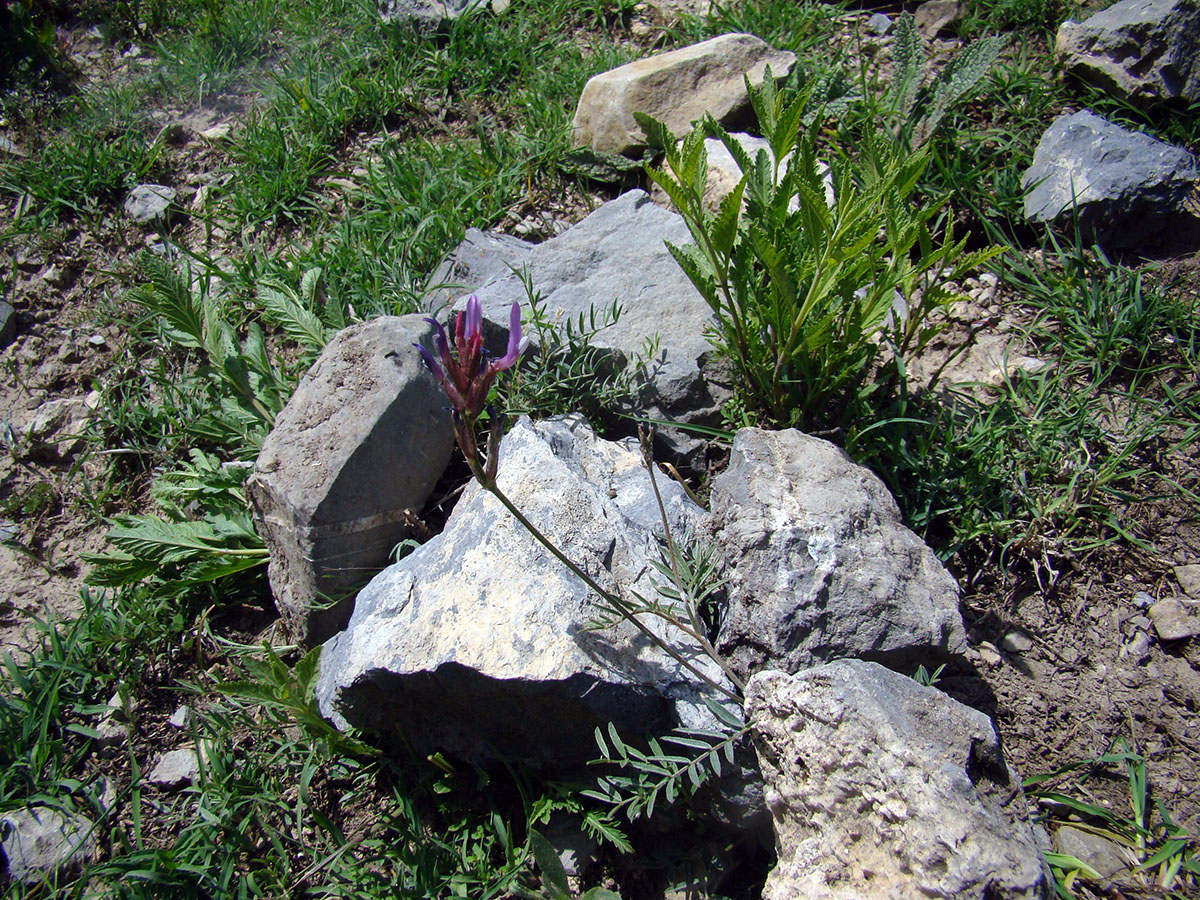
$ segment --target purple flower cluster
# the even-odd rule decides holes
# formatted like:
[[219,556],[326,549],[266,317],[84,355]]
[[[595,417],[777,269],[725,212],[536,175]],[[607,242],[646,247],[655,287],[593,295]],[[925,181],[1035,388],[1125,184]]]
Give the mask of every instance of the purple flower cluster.
[[452,346],[445,330],[434,318],[425,319],[436,328],[435,345],[437,356],[419,344],[414,345],[450,400],[453,412],[456,438],[477,478],[482,479],[483,474],[494,481],[498,454],[499,418],[493,415],[493,427],[486,462],[481,457],[475,437],[475,425],[485,406],[491,386],[500,372],[515,365],[528,344],[528,338],[522,338],[520,305],[515,301],[511,309],[507,353],[502,357],[490,360],[483,345],[482,328],[482,308],[476,294],[468,297],[465,311],[457,315]]

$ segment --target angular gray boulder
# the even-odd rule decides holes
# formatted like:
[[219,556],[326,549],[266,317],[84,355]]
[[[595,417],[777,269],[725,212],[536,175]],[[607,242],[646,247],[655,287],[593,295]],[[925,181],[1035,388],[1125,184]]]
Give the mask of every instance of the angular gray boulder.
[[714,350],[703,334],[712,320],[711,310],[668,252],[664,243],[687,244],[692,237],[681,217],[655,205],[644,191],[633,190],[605,204],[564,233],[528,250],[518,249],[512,258],[516,273],[508,268],[477,288],[487,330],[507,333],[511,303],[518,301],[527,312],[529,299],[520,273],[526,272],[551,321],[575,320],[582,313],[586,319],[593,307],[599,315],[617,301],[623,310],[617,323],[599,331],[592,344],[613,350],[621,366],[643,354],[647,341],[658,340],[658,353],[649,362],[648,378],[639,397],[640,410],[658,418],[669,418],[691,423],[714,424],[728,394],[710,383],[702,374]]
[[914,667],[966,652],[956,584],[928,546],[902,524],[898,507],[881,480],[830,443],[792,430],[773,432],[750,428],[737,432],[728,469],[712,481],[710,528],[729,565],[728,608],[717,646],[743,678],[763,669],[798,670],[846,656],[874,660],[892,667]]
[[71,814],[44,806],[32,806],[8,811],[0,819],[0,844],[6,875],[14,882],[29,885],[37,884],[63,870],[75,869],[95,858],[96,840],[93,823],[83,815]]
[[[441,749],[478,764],[500,758],[541,768],[570,769],[597,756],[593,730],[609,721],[633,736],[661,732],[677,724],[712,725],[715,721],[700,698],[712,691],[626,622],[602,631],[587,630],[597,613],[586,585],[538,543],[494,496],[470,484],[442,533],[379,575],[359,595],[348,628],[325,644],[316,692],[322,713],[335,721],[387,735],[399,732],[421,754]],[[522,418],[502,440],[498,484],[521,512],[606,589],[653,596],[662,525],[639,449],[631,441],[616,443],[599,440],[580,417],[534,423]],[[673,481],[658,479],[674,535],[695,530],[703,514]],[[713,678],[721,677],[717,666],[677,630],[652,620],[652,627]]]
[[1083,239],[1118,249],[1138,247],[1168,231],[1194,228],[1198,221],[1187,209],[1185,201],[1200,181],[1200,168],[1195,157],[1186,151],[1139,133],[1128,131],[1086,110],[1058,118],[1040,138],[1032,163],[1021,180],[1028,192],[1023,205],[1027,221],[1070,225],[1074,209]]
[[377,7],[381,21],[409,24],[424,28],[435,28],[442,23],[456,19],[466,14],[488,6],[488,0],[378,0]]
[[1060,26],[1056,39],[1056,49],[1068,73],[1100,87],[1112,95],[1134,101],[1182,100],[1189,102],[1200,100],[1200,5],[1194,0],[1122,0],[1079,23],[1068,20]]
[[572,136],[573,146],[588,146],[599,152],[635,154],[646,146],[646,136],[634,120],[634,112],[646,113],[666,124],[678,136],[691,129],[692,122],[708,114],[723,122],[748,104],[745,79],[757,86],[762,83],[768,66],[775,79],[785,78],[796,59],[792,52],[775,50],[754,35],[736,33],[722,35],[688,47],[649,56],[590,78],[579,99],[573,121]]
[[352,598],[346,596],[386,564],[395,545],[412,534],[411,524],[448,464],[454,440],[444,395],[411,344],[419,341],[430,347],[432,327],[419,316],[382,317],[344,330],[330,341],[278,418],[258,457],[248,488],[270,553],[269,578],[276,603],[293,637],[302,643],[319,644],[345,626],[351,614]]
[[428,280],[423,303],[425,309],[436,314],[453,304],[455,300],[490,280],[507,275],[513,269],[519,269],[535,245],[509,235],[468,228],[462,241],[439,265]]
[[763,889],[763,900],[910,900],[915,897],[943,897],[958,900],[1040,900],[1051,895],[1051,880],[1034,835],[1019,777],[1005,762],[996,732],[987,716],[872,662],[843,660],[793,675],[764,671],[750,680],[745,706],[765,782],[765,797],[774,821],[778,860]]

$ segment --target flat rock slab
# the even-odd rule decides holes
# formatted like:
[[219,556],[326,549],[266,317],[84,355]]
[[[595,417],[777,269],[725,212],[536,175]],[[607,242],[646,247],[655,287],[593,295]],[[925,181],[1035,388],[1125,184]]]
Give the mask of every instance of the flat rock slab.
[[1025,216],[1028,221],[1068,226],[1076,213],[1083,238],[1117,249],[1138,247],[1172,229],[1195,227],[1196,218],[1186,210],[1185,201],[1200,180],[1200,167],[1191,153],[1140,133],[1128,131],[1092,113],[1085,111],[1059,117],[1041,137],[1031,165],[1021,180],[1028,192],[1025,198]]
[[909,900],[916,897],[952,897],[958,900],[1031,900],[1049,897],[1051,881],[1031,826],[1020,779],[1005,762],[994,726],[984,714],[959,704],[937,690],[870,662],[843,660],[792,676],[779,672],[762,672],[751,680],[746,693],[746,709],[766,786],[765,798],[774,820],[778,860],[763,889],[763,900]]
[[[477,763],[503,758],[540,768],[571,769],[596,756],[593,729],[610,721],[632,734],[658,733],[677,724],[710,725],[714,721],[700,698],[710,690],[626,622],[602,631],[587,630],[597,612],[587,585],[544,549],[496,499],[472,482],[458,502],[443,532],[379,575],[359,595],[348,628],[324,645],[316,693],[322,712],[343,727],[348,724],[387,736],[399,731],[420,754],[441,750]],[[522,418],[502,440],[499,475],[500,488],[533,523],[606,589],[653,596],[662,523],[638,449],[630,442],[600,441],[581,418],[532,422]],[[673,533],[684,536],[703,516],[676,483],[659,479]],[[658,622],[653,627],[704,671],[719,678],[719,668],[681,634]]]
[[737,432],[728,468],[712,482],[710,527],[731,568],[728,611],[719,636],[719,648],[744,678],[767,667],[791,672],[842,657],[870,659],[904,669],[966,652],[965,632],[958,608],[958,586],[927,545],[902,524],[899,508],[881,480],[829,442],[792,430],[774,432],[750,428]]
[[[452,305],[457,298],[475,290],[488,281],[506,276],[514,269],[520,270],[535,245],[514,236],[468,228],[462,242],[446,257],[429,278],[423,303],[426,310],[435,314]],[[507,320],[502,324],[507,327]]]
[[1168,100],[1200,101],[1200,5],[1194,0],[1122,0],[1079,23],[1067,21],[1060,26],[1056,39],[1056,49],[1068,73],[1100,87],[1115,96],[1137,102]]
[[278,418],[257,459],[248,489],[270,551],[269,578],[276,602],[294,638],[305,643],[320,643],[344,627],[351,614],[352,592],[386,564],[395,545],[410,535],[414,511],[420,511],[449,462],[453,441],[451,417],[446,410],[446,398],[412,346],[415,341],[430,346],[433,327],[416,315],[380,318],[343,330],[328,344]]
[[0,817],[0,845],[8,877],[15,882],[26,884],[36,884],[59,870],[76,867],[93,859],[96,851],[96,840],[93,833],[93,822],[81,815],[71,815],[45,806],[11,810]]
[[646,113],[666,124],[677,135],[689,130],[693,122],[710,113],[717,121],[726,121],[748,104],[745,77],[757,86],[763,82],[767,66],[776,80],[785,77],[796,60],[792,52],[775,50],[754,35],[736,33],[723,35],[691,46],[654,55],[594,76],[584,87],[573,119],[572,138],[573,146],[589,146],[599,152],[635,154],[646,146],[646,136],[634,120],[634,112]]
[[136,224],[153,224],[166,216],[178,193],[176,189],[168,186],[152,184],[141,184],[131,190],[124,203],[124,211]]
[[681,245],[692,241],[682,217],[656,206],[645,192],[636,189],[608,202],[562,234],[527,250],[518,248],[511,260],[518,273],[508,268],[475,290],[483,309],[486,330],[506,334],[511,304],[518,301],[528,311],[529,298],[521,273],[527,274],[552,323],[605,312],[615,301],[622,307],[619,321],[597,333],[592,345],[613,350],[623,365],[644,352],[648,341],[658,340],[658,353],[649,361],[648,379],[640,400],[644,410],[656,416],[711,425],[727,395],[705,380],[701,371],[714,351],[704,335],[713,313],[666,249],[665,242]]

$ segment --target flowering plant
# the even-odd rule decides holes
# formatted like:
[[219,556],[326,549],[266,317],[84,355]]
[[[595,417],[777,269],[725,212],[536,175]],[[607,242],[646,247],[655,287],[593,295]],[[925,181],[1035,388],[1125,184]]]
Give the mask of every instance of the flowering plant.
[[528,338],[522,338],[520,305],[514,301],[510,311],[510,323],[507,353],[501,358],[489,360],[482,338],[482,307],[477,295],[470,294],[464,311],[457,314],[453,349],[442,325],[432,317],[427,319],[437,330],[435,341],[437,357],[420,344],[414,344],[427,366],[451,401],[456,439],[475,477],[486,488],[494,485],[498,466],[499,442],[502,419],[490,409],[491,427],[486,453],[481,452],[475,436],[476,425],[485,408],[491,386],[500,372],[515,365],[528,345]]
[[[456,319],[453,347],[444,328],[435,319],[426,319],[436,328],[435,355],[419,344],[413,344],[451,402],[456,439],[479,486],[494,496],[539,543],[597,594],[603,613],[630,622],[641,634],[679,662],[687,671],[735,701],[739,698],[736,692],[707,674],[647,626],[638,616],[641,612],[663,618],[699,642],[707,654],[716,661],[739,691],[743,687],[735,672],[720,658],[697,624],[684,622],[660,604],[634,604],[599,585],[591,576],[572,561],[515,506],[498,485],[497,476],[503,417],[489,409],[490,429],[486,452],[480,450],[475,434],[477,423],[487,404],[487,395],[498,373],[516,364],[528,343],[521,335],[521,310],[515,301],[511,309],[507,354],[489,361],[482,337],[482,307],[474,293]],[[643,433],[643,451],[669,544],[673,549],[666,514],[654,477],[654,466],[650,454],[651,436]],[[686,593],[672,549],[672,569],[680,598]]]

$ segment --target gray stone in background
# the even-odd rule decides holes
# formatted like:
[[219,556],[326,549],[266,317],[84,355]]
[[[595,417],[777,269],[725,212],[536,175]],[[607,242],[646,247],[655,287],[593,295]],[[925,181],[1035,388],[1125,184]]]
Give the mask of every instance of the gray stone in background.
[[132,189],[124,203],[124,211],[136,224],[152,224],[165,218],[177,195],[177,191],[172,187],[153,184],[141,184]]
[[147,782],[164,789],[177,789],[195,783],[199,778],[201,766],[201,754],[196,747],[188,747],[169,751],[163,754],[159,761],[147,776]]
[[1098,86],[1117,97],[1138,101],[1180,99],[1190,102],[1200,101],[1200,5],[1193,0],[1123,0],[1079,23],[1068,21],[1062,24],[1057,33],[1056,48],[1068,73]]
[[1124,849],[1120,845],[1101,836],[1069,825],[1058,827],[1054,837],[1055,846],[1059,852],[1073,856],[1091,866],[1105,879],[1109,879],[1131,868],[1136,862],[1126,858]]
[[880,37],[885,36],[890,32],[893,26],[893,22],[890,16],[882,12],[878,12],[871,15],[867,21],[866,26],[869,33]]
[[[596,756],[593,729],[610,721],[629,734],[659,733],[677,724],[714,727],[715,721],[700,699],[709,689],[627,623],[600,632],[585,630],[596,614],[587,586],[537,542],[494,497],[472,482],[458,502],[443,532],[379,575],[359,595],[349,627],[324,645],[316,693],[322,713],[344,728],[347,724],[388,735],[398,732],[422,755],[439,749],[477,764],[499,758],[548,769],[573,768]],[[600,441],[581,418],[531,422],[523,417],[503,439],[498,483],[519,509],[603,587],[652,596],[661,519],[639,451],[633,443]],[[659,479],[674,535],[683,536],[702,519],[702,511],[671,480]],[[719,677],[719,669],[679,632],[651,619],[656,631],[691,657],[698,668]]]
[[933,40],[945,32],[953,30],[962,19],[964,12],[963,3],[958,0],[927,0],[917,7],[914,14],[915,25],[920,33],[928,40]]
[[1194,602],[1188,602],[1178,597],[1170,597],[1159,600],[1149,608],[1148,614],[1160,639],[1167,641],[1185,640],[1200,635],[1200,618]]
[[456,19],[465,14],[488,6],[487,0],[379,0],[378,11],[382,21],[405,23],[426,27],[435,27],[444,22]]
[[[422,508],[448,463],[453,445],[451,418],[445,409],[447,400],[411,344],[419,341],[429,346],[433,328],[419,316],[382,317],[341,331],[326,347],[278,418],[258,457],[248,487],[270,554],[269,579],[279,610],[297,641],[319,644],[346,625],[353,605],[347,594],[387,564],[392,547],[410,535],[411,512]],[[320,609],[327,598],[337,602]]]
[[424,302],[425,308],[432,313],[436,313],[453,304],[454,300],[477,288],[491,279],[505,276],[514,268],[520,269],[521,265],[535,245],[514,236],[468,228],[462,241],[439,265],[428,280]]
[[6,301],[0,299],[0,350],[4,349],[14,341],[16,333],[17,319],[14,307]]
[[928,546],[902,524],[899,509],[880,479],[832,444],[793,430],[774,432],[748,428],[737,432],[728,469],[712,481],[710,527],[732,570],[728,590],[729,606],[717,646],[744,678],[763,668],[793,671],[842,657],[873,659],[895,667],[912,667],[966,652],[965,632],[958,608],[958,586]]
[[1006,764],[995,729],[988,717],[904,676],[867,661],[843,660],[791,676],[781,672],[763,672],[752,678],[746,693],[746,708],[766,785],[766,801],[774,819],[778,862],[763,888],[763,900],[910,900],[915,897],[951,897],[960,900],[1029,900],[1049,897],[1051,880],[1032,828],[1019,776]]
[[7,874],[13,881],[29,885],[35,884],[63,869],[74,868],[93,859],[96,851],[93,823],[83,815],[71,815],[42,805],[9,811],[0,818],[0,849],[3,853]]
[[1200,180],[1200,168],[1191,153],[1140,133],[1127,131],[1086,110],[1058,118],[1041,137],[1032,163],[1021,180],[1028,192],[1025,198],[1025,219],[1038,223],[1071,224],[1073,205],[1077,210],[1079,226],[1084,239],[1118,249],[1138,247],[1169,229],[1194,226],[1196,219],[1186,210],[1185,201]]
[[1174,567],[1173,572],[1182,590],[1188,595],[1200,599],[1200,564],[1187,564]]
[[600,152],[636,154],[646,147],[646,137],[634,120],[634,112],[644,112],[663,122],[678,136],[691,129],[691,123],[709,113],[719,121],[725,121],[749,103],[744,80],[747,76],[753,85],[761,84],[768,66],[777,80],[785,77],[796,60],[792,52],[775,50],[753,34],[725,34],[694,45],[644,58],[590,78],[582,91],[573,120],[572,145],[589,147]]
[[[637,189],[607,203],[561,235],[526,250],[519,250],[514,265],[523,266],[544,303],[544,310],[552,321],[574,320],[582,313],[586,318],[593,305],[599,314],[617,300],[623,309],[618,323],[599,332],[592,344],[615,351],[621,365],[641,354],[648,339],[660,338],[658,354],[652,362],[649,381],[638,401],[651,416],[701,424],[719,422],[719,408],[729,395],[709,383],[701,373],[714,350],[703,334],[713,317],[710,309],[666,249],[666,240],[681,246],[692,239],[682,218],[653,204],[646,193]],[[528,296],[521,277],[505,267],[505,271],[475,290],[482,304],[487,329],[507,333],[511,303],[518,300],[528,312]]]

